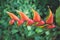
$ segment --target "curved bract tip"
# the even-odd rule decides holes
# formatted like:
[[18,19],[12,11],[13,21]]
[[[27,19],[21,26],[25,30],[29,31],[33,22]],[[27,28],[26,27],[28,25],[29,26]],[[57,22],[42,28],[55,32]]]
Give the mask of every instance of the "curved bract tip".
[[23,12],[19,12],[18,10],[20,17],[21,15],[21,19],[25,21],[29,20],[29,17],[25,14]]
[[14,10],[19,13],[21,11],[18,10]]
[[7,12],[7,13],[10,17],[10,18],[15,20],[19,20],[19,18],[14,14],[10,12]]
[[38,22],[42,19],[41,18],[38,12],[33,9],[32,10],[34,15],[33,18],[34,21]]

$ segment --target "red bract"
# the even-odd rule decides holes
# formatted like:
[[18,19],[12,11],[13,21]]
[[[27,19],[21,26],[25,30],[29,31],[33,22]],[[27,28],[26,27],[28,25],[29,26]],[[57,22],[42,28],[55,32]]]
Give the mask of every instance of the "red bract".
[[10,26],[11,25],[14,24],[15,21],[13,19],[9,21]]
[[27,22],[27,26],[31,25],[35,22],[31,19],[29,19]]
[[32,10],[34,14],[33,19],[35,22],[39,22],[41,19],[40,14],[39,16],[38,12],[32,9]]
[[34,14],[33,20],[36,22],[39,22],[35,25],[38,26],[45,24],[45,23],[41,18],[37,11],[36,11],[32,9]]
[[50,13],[46,21],[47,24],[52,24],[53,22],[53,15],[51,10],[49,8]]
[[56,27],[54,24],[50,24],[52,25],[47,25],[48,30],[49,29],[52,29]]
[[22,20],[26,21],[29,20],[28,16],[22,12],[18,11],[17,9],[17,12],[19,12],[19,16],[20,15]]
[[7,13],[10,17],[10,18],[15,20],[19,20],[19,19],[15,14],[8,12]]
[[39,23],[38,21],[38,25],[37,23],[36,26],[40,26],[45,24],[45,23],[42,19]]
[[22,20],[18,20],[17,23],[18,26],[22,25],[24,21]]

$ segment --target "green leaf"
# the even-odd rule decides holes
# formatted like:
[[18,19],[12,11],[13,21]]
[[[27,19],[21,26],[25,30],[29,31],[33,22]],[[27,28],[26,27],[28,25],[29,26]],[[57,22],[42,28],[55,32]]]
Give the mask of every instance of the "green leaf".
[[35,40],[40,40],[40,36],[35,36]]
[[27,29],[30,30],[31,30],[31,26],[27,26]]
[[35,32],[39,33],[43,32],[43,29],[41,28],[36,28]]
[[56,21],[57,25],[59,25],[60,27],[60,6],[56,11]]
[[19,31],[16,29],[12,29],[11,33],[12,31],[12,35],[13,34],[17,33]]
[[35,32],[33,31],[29,31],[27,36],[29,37],[35,34]]
[[48,35],[51,33],[48,31],[46,31],[45,34]]

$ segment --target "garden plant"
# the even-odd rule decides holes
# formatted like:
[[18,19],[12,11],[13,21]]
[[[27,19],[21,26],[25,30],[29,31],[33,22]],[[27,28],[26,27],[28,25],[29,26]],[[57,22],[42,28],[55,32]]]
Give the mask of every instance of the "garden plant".
[[0,0],[0,40],[60,40],[60,0]]

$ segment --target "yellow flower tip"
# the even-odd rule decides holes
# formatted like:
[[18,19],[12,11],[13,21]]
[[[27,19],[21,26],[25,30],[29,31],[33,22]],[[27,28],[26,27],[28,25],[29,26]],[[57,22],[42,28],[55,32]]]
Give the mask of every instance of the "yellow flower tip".
[[7,14],[11,12],[6,12]]
[[10,17],[11,12],[6,12]]
[[47,7],[49,8],[49,4]]
[[49,11],[52,12],[49,6],[48,7]]
[[15,11],[19,13],[21,11],[17,10]]
[[33,12],[36,10],[32,9]]
[[50,6],[49,8],[49,4],[48,7],[49,11],[51,11]]

